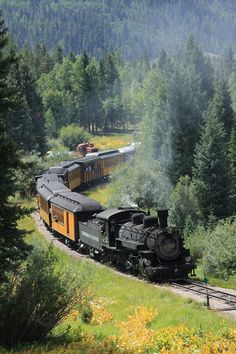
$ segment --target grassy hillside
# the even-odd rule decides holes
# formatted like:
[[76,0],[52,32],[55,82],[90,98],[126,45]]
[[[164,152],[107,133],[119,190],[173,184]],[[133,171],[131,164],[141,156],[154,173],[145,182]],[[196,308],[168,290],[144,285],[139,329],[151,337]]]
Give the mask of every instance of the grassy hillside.
[[[236,347],[235,322],[208,310],[201,305],[187,298],[181,298],[165,290],[143,282],[123,276],[104,266],[100,266],[91,260],[82,261],[68,255],[56,248],[55,252],[60,258],[60,262],[63,267],[73,267],[78,273],[85,267],[90,278],[90,306],[93,311],[92,321],[86,324],[81,319],[81,314],[77,308],[62,324],[55,329],[51,338],[45,344],[29,346],[19,349],[18,353],[32,353],[36,352],[53,353],[121,353],[144,353],[148,348],[150,353],[159,352],[163,349],[167,353],[189,353],[198,348],[212,349],[211,353],[215,353],[215,342],[219,348],[228,348],[231,354]],[[27,230],[27,242],[40,244],[44,247],[48,246],[46,240],[39,234],[31,217],[26,217],[19,223],[19,227]],[[62,338],[57,336],[64,332]]]

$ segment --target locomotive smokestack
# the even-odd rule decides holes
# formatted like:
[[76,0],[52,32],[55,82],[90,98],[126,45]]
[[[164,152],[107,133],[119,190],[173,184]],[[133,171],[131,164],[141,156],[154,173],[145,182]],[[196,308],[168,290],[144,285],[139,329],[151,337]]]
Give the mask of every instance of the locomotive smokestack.
[[161,209],[163,210],[158,210],[157,213],[158,215],[160,228],[166,228],[168,224],[167,225],[168,211],[167,209]]

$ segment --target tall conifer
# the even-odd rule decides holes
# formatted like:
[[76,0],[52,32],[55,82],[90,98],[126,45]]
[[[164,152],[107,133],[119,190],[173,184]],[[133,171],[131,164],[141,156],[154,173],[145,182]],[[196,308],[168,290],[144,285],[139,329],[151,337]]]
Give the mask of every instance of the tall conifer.
[[13,195],[15,191],[14,178],[14,170],[16,169],[18,162],[15,147],[9,138],[7,128],[7,119],[9,110],[15,99],[15,93],[10,85],[9,87],[8,77],[11,65],[14,61],[14,56],[7,51],[8,37],[4,22],[0,16],[0,181],[0,238],[0,280],[4,279],[7,275],[8,271],[17,266],[18,262],[26,255],[26,247],[23,239],[23,235],[17,230],[16,225],[17,220],[20,216],[20,212],[19,208],[9,205],[9,197]]
[[197,145],[195,157],[195,165],[193,171],[198,193],[199,203],[202,209],[203,214],[206,218],[211,213],[218,217],[223,217],[229,215],[230,211],[229,208],[230,184],[230,175],[229,162],[227,154],[226,133],[218,107],[219,103],[216,98],[210,103],[206,116],[206,122],[202,132],[199,144]]
[[236,129],[232,129],[231,134],[229,146],[229,153],[230,167],[231,187],[230,206],[231,204],[232,212],[235,213],[236,211]]
[[235,114],[232,107],[232,102],[230,94],[228,85],[224,80],[220,80],[218,79],[215,85],[215,90],[212,104],[214,105],[215,109],[223,124],[226,132],[226,136],[227,142],[229,142],[231,134],[232,129],[236,127],[236,123]]

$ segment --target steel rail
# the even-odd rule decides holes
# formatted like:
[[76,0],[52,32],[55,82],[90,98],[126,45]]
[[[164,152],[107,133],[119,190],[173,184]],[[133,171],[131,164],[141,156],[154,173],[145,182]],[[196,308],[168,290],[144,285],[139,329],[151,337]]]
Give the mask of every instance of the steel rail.
[[204,284],[196,282],[190,280],[186,280],[184,284],[173,282],[171,282],[171,285],[187,291],[192,292],[212,298],[220,300],[229,306],[233,306],[232,308],[218,309],[218,311],[225,311],[236,310],[236,295],[232,294],[210,287],[209,287]]

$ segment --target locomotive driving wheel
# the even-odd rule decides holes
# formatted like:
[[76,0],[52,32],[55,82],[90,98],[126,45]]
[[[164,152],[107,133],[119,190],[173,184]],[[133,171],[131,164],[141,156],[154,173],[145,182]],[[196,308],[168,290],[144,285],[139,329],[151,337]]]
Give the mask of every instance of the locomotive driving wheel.
[[143,276],[141,277],[147,278],[147,274],[146,274],[145,270],[149,265],[150,267],[152,263],[151,260],[143,257],[139,260],[139,269],[138,267],[139,273]]

